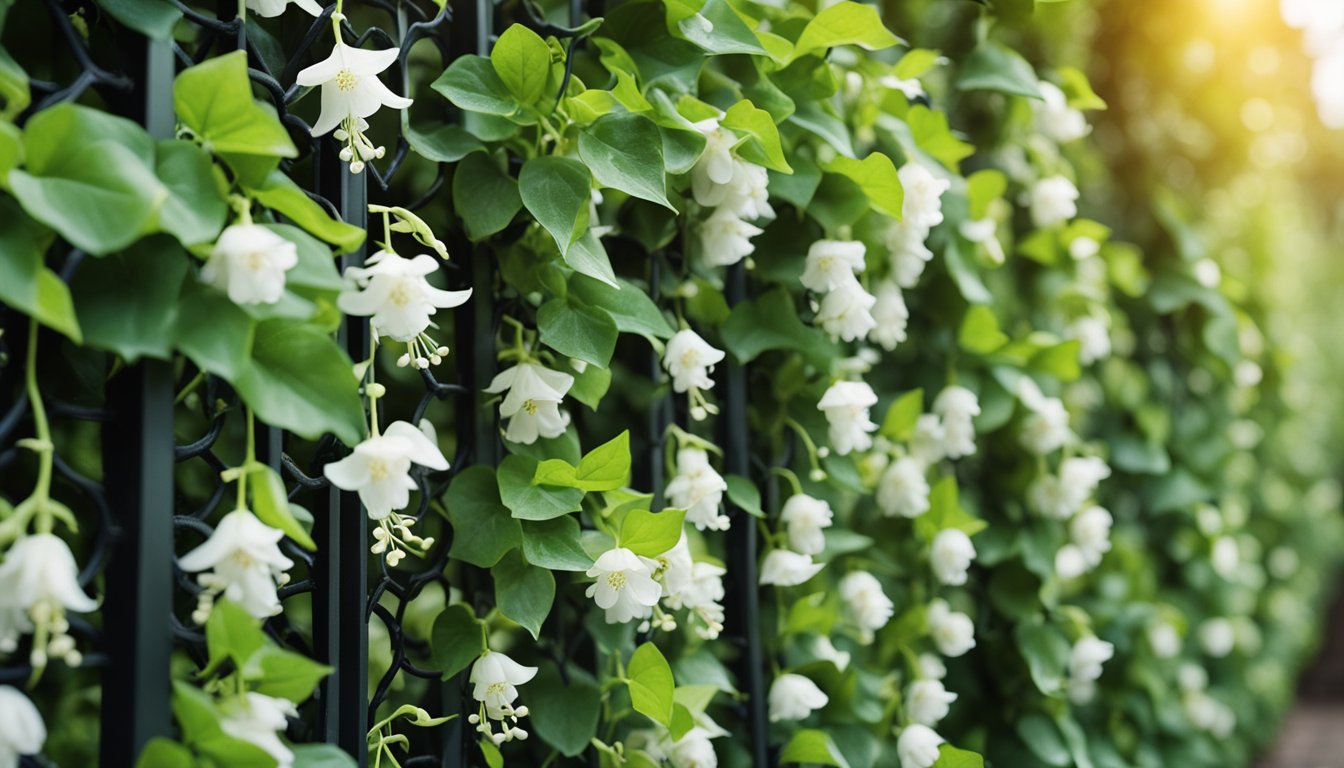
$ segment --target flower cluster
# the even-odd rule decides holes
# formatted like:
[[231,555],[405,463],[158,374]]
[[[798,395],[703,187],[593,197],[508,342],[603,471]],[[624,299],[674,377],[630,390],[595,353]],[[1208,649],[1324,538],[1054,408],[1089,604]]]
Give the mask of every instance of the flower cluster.
[[697,227],[700,262],[709,267],[731,266],[755,252],[751,239],[764,231],[752,223],[775,218],[775,213],[768,201],[766,169],[742,159],[734,150],[746,137],[739,138],[732,130],[721,125],[721,118],[711,118],[694,124],[705,138],[705,147],[691,172],[693,198],[700,205],[712,211]]

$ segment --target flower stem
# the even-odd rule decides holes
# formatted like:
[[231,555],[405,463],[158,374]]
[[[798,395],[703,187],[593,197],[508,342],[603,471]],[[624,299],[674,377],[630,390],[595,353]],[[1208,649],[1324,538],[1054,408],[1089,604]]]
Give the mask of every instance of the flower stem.
[[35,501],[36,518],[35,525],[38,533],[50,533],[53,527],[52,515],[46,503],[49,499],[54,457],[54,452],[49,423],[38,385],[36,368],[39,324],[35,318],[30,323],[28,346],[26,355],[25,382],[34,423],[35,440],[27,445],[38,454],[38,474],[32,497]]
[[247,480],[251,467],[256,461],[255,442],[255,426],[253,413],[250,408],[245,408],[246,429],[245,458],[242,466],[243,471],[239,473],[237,483],[237,495],[236,510],[247,510],[246,498]]
[[175,397],[173,403],[174,406],[180,405],[201,383],[205,381],[207,374],[204,370],[201,370],[183,387]]

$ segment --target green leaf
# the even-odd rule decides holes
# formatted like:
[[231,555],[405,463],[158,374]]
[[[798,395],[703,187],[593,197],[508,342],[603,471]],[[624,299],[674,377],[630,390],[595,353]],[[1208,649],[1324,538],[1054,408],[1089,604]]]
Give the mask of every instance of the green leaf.
[[761,498],[759,488],[749,479],[740,475],[730,474],[723,477],[727,485],[727,497],[736,507],[753,516],[764,519],[765,514],[761,506]]
[[406,112],[403,112],[403,132],[412,150],[432,161],[439,162],[454,163],[474,152],[485,151],[485,147],[478,138],[461,125],[453,124],[440,125],[426,132],[415,128],[410,123]]
[[879,152],[873,152],[862,161],[839,155],[824,166],[827,171],[844,175],[857,184],[867,196],[873,209],[897,219],[902,218],[903,202],[903,189],[895,167],[890,158]]
[[186,246],[211,242],[218,236],[226,221],[228,207],[216,183],[216,172],[209,156],[194,144],[179,139],[157,142],[155,172],[168,192],[161,205],[158,224],[161,229],[173,235]]
[[918,418],[923,412],[923,389],[914,389],[900,396],[889,406],[882,423],[880,430],[881,435],[892,441],[903,442],[909,439],[912,435]]
[[338,247],[341,252],[351,252],[365,241],[366,234],[364,230],[344,222],[330,218],[320,205],[313,200],[281,170],[276,170],[269,175],[263,185],[249,189],[258,202],[282,214],[293,223],[322,240]]
[[867,50],[877,50],[901,44],[901,40],[886,28],[874,6],[844,0],[819,12],[804,28],[795,44],[790,60],[794,60],[812,52],[842,45],[856,45]]
[[618,489],[626,485],[629,481],[631,466],[629,442],[629,431],[625,430],[616,437],[594,449],[582,457],[576,469],[575,480],[578,486],[586,491],[606,491]]
[[[711,53],[722,55],[729,54],[768,55],[766,50],[752,31],[726,0],[707,0],[694,16],[679,20],[674,31],[680,33],[683,38]],[[672,5],[668,3],[669,21],[672,14]]]
[[999,324],[991,308],[981,304],[972,304],[967,310],[958,332],[958,343],[964,349],[974,354],[986,355],[1002,347],[1009,341],[1009,337],[1000,330]]
[[921,537],[930,542],[938,532],[947,529],[958,529],[971,536],[985,529],[987,525],[984,521],[972,515],[961,506],[958,499],[958,488],[955,476],[947,475],[936,482],[931,489],[929,499],[930,509],[916,520],[916,529]]
[[667,199],[661,134],[655,124],[644,116],[630,113],[607,114],[578,132],[578,147],[580,156],[587,165],[600,185],[622,191],[634,197],[657,203],[676,213],[676,208]]
[[940,748],[940,755],[938,760],[932,768],[984,768],[984,758],[976,753],[959,749],[943,743]]
[[190,750],[185,746],[179,743],[163,737],[155,737],[146,744],[136,763],[136,768],[181,768],[193,765],[194,757]]
[[592,230],[586,230],[571,246],[563,258],[565,263],[579,273],[614,287],[619,284],[611,266],[610,260],[600,240]]
[[1020,716],[1016,724],[1016,730],[1022,741],[1032,753],[1046,765],[1064,768],[1073,764],[1069,751],[1054,723],[1043,714],[1032,712]]
[[1003,172],[992,168],[977,171],[966,178],[966,191],[969,208],[969,219],[974,220],[982,219],[988,215],[991,202],[1002,197],[1007,189],[1007,177]]
[[674,742],[679,740],[695,726],[695,721],[688,709],[683,705],[674,701],[672,719],[669,728],[670,736]]
[[593,558],[589,557],[581,545],[581,531],[577,520],[571,515],[543,521],[526,521],[522,524],[523,532],[522,547],[524,556],[529,563],[551,570],[578,572],[587,571],[593,564]]
[[450,557],[484,568],[492,567],[509,551],[521,545],[522,531],[519,521],[513,518],[501,500],[494,470],[487,466],[476,465],[463,470],[453,480],[447,492],[446,501],[449,518],[454,532]]
[[1037,99],[1041,99],[1038,80],[1032,67],[1021,55],[1011,49],[990,40],[984,40],[974,49],[963,64],[957,82],[957,88],[963,91],[985,90]]
[[563,459],[546,459],[539,462],[532,483],[539,485],[548,485],[578,488],[576,477],[576,467]]
[[527,629],[535,640],[539,637],[541,626],[550,612],[555,597],[555,579],[549,570],[529,564],[519,552],[509,552],[490,570],[495,587],[496,605],[502,614]]
[[302,547],[310,551],[316,551],[316,544],[292,513],[287,490],[280,475],[268,465],[257,463],[249,473],[249,487],[252,495],[253,511],[260,521],[279,530]]
[[685,516],[685,510],[670,509],[655,513],[640,509],[633,509],[628,512],[622,523],[618,540],[618,546],[628,549],[637,555],[652,558],[656,558],[676,546],[682,534],[682,527]]
[[909,126],[912,138],[918,147],[952,171],[958,172],[960,161],[973,154],[976,150],[975,146],[957,137],[949,127],[948,118],[945,112],[930,109],[922,104],[916,104],[911,107],[905,118]]
[[574,382],[567,394],[575,400],[596,411],[602,399],[609,389],[612,378],[612,371],[607,368],[600,368],[594,365],[587,365],[582,372],[574,371]]
[[1068,104],[1071,108],[1085,110],[1107,110],[1107,103],[1095,93],[1086,75],[1080,70],[1074,67],[1065,66],[1058,69],[1060,80],[1060,87],[1066,96]]
[[504,229],[523,206],[516,181],[503,171],[493,157],[481,152],[468,154],[455,168],[452,183],[454,211],[462,218],[468,237],[474,241],[479,241]]
[[56,273],[44,265],[44,255],[52,237],[50,231],[28,218],[11,198],[0,194],[0,220],[6,223],[0,229],[0,301],[34,318],[40,323],[65,335],[78,343],[83,340],[69,289]]
[[1056,626],[1039,621],[1019,624],[1015,631],[1018,650],[1026,661],[1033,681],[1040,692],[1050,696],[1061,690],[1070,654],[1070,644]]
[[264,695],[281,698],[300,704],[310,697],[320,682],[333,671],[332,667],[317,662],[302,654],[286,650],[275,645],[267,644],[256,650],[247,660],[243,668],[243,676],[250,684],[248,688]]
[[476,55],[458,57],[431,86],[455,105],[464,110],[492,115],[511,117],[521,109],[519,102],[502,80],[490,60]]
[[928,72],[938,65],[941,54],[938,50],[916,48],[908,51],[901,56],[892,69],[892,75],[899,79],[909,79],[918,77]]
[[357,768],[356,760],[339,747],[333,744],[302,744],[292,746],[291,750],[294,755],[293,768]]
[[795,733],[780,753],[780,764],[797,763],[836,766],[840,768],[848,768],[848,763],[827,733],[816,729],[801,729]]
[[579,510],[584,493],[582,489],[571,487],[550,486],[533,484],[533,479],[536,475],[538,463],[535,459],[515,454],[504,458],[497,470],[497,479],[501,501],[510,510],[513,517],[525,520],[549,520]]
[[201,672],[202,677],[212,674],[227,660],[232,660],[239,669],[254,653],[266,644],[267,639],[261,629],[260,622],[235,602],[223,598],[215,603],[206,622],[205,630],[208,654],[206,667]]
[[644,643],[634,651],[627,666],[627,682],[632,705],[635,710],[664,725],[670,725],[674,700],[674,680],[670,666],[660,650],[652,643]]
[[720,122],[721,126],[731,130],[739,136],[738,152],[744,159],[778,172],[791,173],[792,169],[784,155],[776,121],[767,111],[756,107],[748,100],[743,99],[729,108]]
[[781,287],[772,290],[753,300],[738,303],[722,326],[721,331],[725,347],[739,363],[747,363],[766,351],[776,349],[806,349],[818,344],[820,340],[816,330],[805,326],[799,318],[789,292]]
[[545,41],[533,31],[516,22],[501,34],[491,51],[490,62],[499,79],[520,104],[527,106],[537,106],[545,95],[551,60],[551,52]]
[[543,664],[537,675],[527,686],[526,693],[530,711],[529,719],[538,737],[566,757],[576,757],[585,751],[596,734],[601,712],[602,694],[596,683],[586,675],[570,669],[567,685],[551,664]]
[[204,285],[195,279],[184,279],[178,303],[174,345],[200,368],[231,381],[241,378],[250,365],[257,323],[249,314],[229,300],[224,294]]
[[948,237],[944,257],[947,269],[963,298],[970,304],[990,304],[994,297],[981,279],[978,267],[972,262],[973,254],[967,254],[971,246],[960,237]]
[[537,324],[541,342],[563,354],[604,368],[609,365],[618,334],[617,324],[605,311],[586,304],[571,296],[567,298],[555,298],[545,303],[537,312]]
[[588,304],[601,309],[610,315],[620,332],[638,334],[649,338],[668,339],[674,334],[674,330],[663,313],[644,289],[623,279],[617,279],[617,288],[583,276],[574,276],[569,281],[569,291]]
[[436,617],[432,628],[430,648],[432,660],[432,668],[440,672],[447,679],[466,669],[487,649],[485,641],[484,624],[474,615],[469,607],[463,604],[455,604],[447,607]]
[[1031,359],[1029,364],[1031,367],[1049,374],[1064,382],[1077,380],[1081,375],[1079,356],[1080,341],[1075,339],[1060,342],[1044,348],[1037,352]]
[[523,165],[519,177],[520,192],[523,204],[555,241],[562,255],[567,254],[571,246],[587,229],[587,213],[591,195],[591,174],[583,164],[575,159],[551,156],[543,156],[530,159]]
[[499,747],[487,738],[482,737],[478,743],[480,749],[487,768],[504,768],[504,759]]
[[[7,126],[3,131],[13,130],[16,134],[19,130],[9,122],[24,111],[31,103],[31,93],[29,79],[26,73],[8,53],[3,46],[0,46],[0,124]],[[0,160],[0,188],[7,187],[4,178],[12,165]],[[0,149],[0,157],[4,154]]]
[[297,150],[284,127],[271,109],[264,108],[253,98],[246,53],[240,50],[209,59],[180,73],[173,85],[174,109],[183,125],[209,150],[225,156],[238,155],[286,158],[298,156]]
[[339,292],[346,286],[337,269],[332,251],[327,245],[297,227],[286,224],[264,223],[261,226],[288,240],[296,246],[297,264],[286,272],[286,288],[299,287],[332,294]]
[[126,26],[155,40],[163,41],[170,40],[176,23],[182,18],[182,12],[175,6],[166,0],[100,0],[99,7]]
[[283,320],[269,320],[258,324],[252,351],[251,365],[231,383],[259,418],[273,426],[289,430],[307,439],[315,439],[330,431],[349,446],[361,441],[365,427],[363,407],[351,361],[330,336],[315,326]]

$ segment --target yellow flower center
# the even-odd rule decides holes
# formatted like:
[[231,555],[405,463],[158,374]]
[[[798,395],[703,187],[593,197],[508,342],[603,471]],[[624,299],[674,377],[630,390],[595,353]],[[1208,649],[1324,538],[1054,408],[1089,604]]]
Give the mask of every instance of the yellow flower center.
[[411,302],[411,293],[406,280],[399,280],[396,285],[389,294],[389,300],[395,305],[402,308]]
[[369,471],[371,479],[376,482],[386,479],[390,473],[389,469],[384,461],[380,459],[372,459],[369,464]]
[[265,254],[259,251],[250,251],[243,256],[243,261],[247,269],[254,272],[260,271],[264,268],[266,260]]
[[538,410],[538,406],[534,400],[528,399],[522,405],[523,409],[526,410],[529,415],[535,416]]
[[343,68],[336,73],[335,82],[340,90],[348,92],[353,90],[358,82],[358,78],[346,68]]
[[242,550],[236,550],[231,554],[231,559],[240,569],[249,569],[253,567],[256,561],[250,554]]
[[608,586],[617,591],[623,589],[626,584],[627,579],[624,571],[615,571],[607,574],[606,579]]
[[492,682],[487,687],[487,696],[501,697],[505,694],[506,682]]

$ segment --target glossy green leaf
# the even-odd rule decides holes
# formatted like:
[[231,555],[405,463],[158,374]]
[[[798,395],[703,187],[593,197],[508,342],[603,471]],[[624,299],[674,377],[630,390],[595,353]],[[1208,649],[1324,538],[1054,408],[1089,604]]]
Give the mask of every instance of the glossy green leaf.
[[623,279],[617,279],[617,288],[585,277],[575,276],[569,280],[569,291],[588,304],[601,309],[611,316],[619,332],[639,334],[650,338],[669,339],[675,331],[663,313],[644,289]]
[[519,552],[509,552],[490,570],[495,587],[495,602],[500,612],[529,631],[535,640],[539,637],[542,625],[551,610],[555,594],[555,580],[550,571],[545,568],[529,564]]
[[868,50],[877,50],[901,44],[901,40],[886,28],[874,6],[842,0],[818,13],[805,27],[795,43],[791,58],[795,59],[810,53],[841,45],[855,45]]
[[297,150],[288,133],[272,110],[267,109],[254,99],[245,51],[234,51],[205,61],[180,73],[174,82],[173,93],[175,110],[181,123],[209,150],[225,155],[231,154],[285,158],[297,156]]
[[618,538],[618,545],[631,551],[638,555],[651,558],[658,557],[674,547],[680,539],[685,515],[685,510],[670,509],[655,513],[640,509],[635,509],[628,512],[623,520]]
[[478,465],[463,470],[453,479],[446,496],[448,515],[454,532],[450,556],[483,568],[493,567],[509,551],[521,545],[523,532],[519,523],[501,501],[494,470],[490,467]]
[[605,367],[609,364],[614,351],[618,330],[616,323],[606,312],[571,297],[567,299],[555,298],[543,305],[537,313],[537,323],[541,341],[558,352],[594,365]]
[[309,534],[294,516],[288,497],[288,492],[280,475],[268,465],[259,464],[249,473],[249,486],[251,490],[253,504],[252,508],[258,519],[269,526],[280,530],[297,544],[310,551],[317,551],[317,546]]
[[454,210],[463,220],[468,237],[474,241],[479,241],[504,229],[523,206],[518,189],[518,182],[503,171],[492,157],[482,152],[469,154],[461,160],[454,172],[452,185]]
[[962,65],[956,84],[959,89],[965,91],[985,90],[1037,99],[1041,99],[1038,80],[1032,67],[1020,54],[994,41],[985,40],[978,45]]
[[780,753],[780,764],[808,764],[836,766],[840,768],[848,768],[848,763],[827,733],[817,729],[801,729],[793,735]]
[[740,475],[729,474],[724,476],[727,487],[726,493],[729,501],[739,509],[755,517],[764,518],[766,513],[762,509],[760,491],[756,484],[749,479]]
[[591,740],[596,735],[601,712],[602,694],[595,681],[571,668],[567,684],[551,664],[543,664],[537,675],[526,687],[530,712],[529,720],[538,737],[566,757],[576,757],[588,749]]
[[528,521],[523,522],[523,553],[528,563],[555,571],[585,572],[593,565],[593,558],[589,557],[581,546],[581,532],[577,519],[569,515],[545,521]]
[[55,272],[45,266],[44,255],[52,239],[51,232],[27,217],[10,197],[0,195],[0,220],[6,221],[6,226],[0,228],[0,301],[36,319],[42,324],[80,343],[82,337],[70,290]]
[[432,84],[432,88],[463,110],[506,117],[510,117],[519,111],[521,107],[517,99],[500,77],[490,60],[482,56],[469,55],[456,58],[438,79]]
[[620,190],[632,196],[660,204],[676,213],[676,208],[667,200],[661,135],[653,121],[640,115],[624,113],[604,115],[590,126],[579,131],[578,138],[579,153],[600,185]]
[[524,164],[519,177],[520,193],[524,206],[553,237],[562,255],[568,253],[571,245],[587,230],[587,212],[591,197],[591,174],[583,164],[574,159],[551,156],[531,158]]
[[792,169],[784,155],[783,148],[775,120],[767,111],[757,108],[749,100],[741,100],[726,111],[720,123],[725,128],[732,130],[739,138],[738,152],[743,158],[777,172],[791,173]]
[[525,26],[515,23],[501,34],[491,51],[490,62],[499,79],[517,101],[524,106],[537,106],[545,94],[551,59],[550,49],[542,38]]
[[890,158],[879,152],[873,152],[861,161],[841,155],[836,157],[824,167],[828,171],[844,175],[860,187],[867,196],[873,209],[897,219],[901,219],[904,193],[896,168]]
[[970,306],[963,318],[958,333],[958,343],[961,348],[978,355],[986,355],[1002,347],[1009,341],[1009,337],[1000,330],[998,321],[990,307],[985,305],[976,304]]
[[432,661],[432,668],[440,672],[447,679],[466,669],[487,649],[483,622],[479,621],[467,605],[455,604],[447,607],[435,618],[432,629],[430,646]]
[[322,240],[338,247],[341,252],[351,252],[364,241],[366,234],[364,230],[342,221],[333,219],[294,182],[280,170],[270,173],[263,185],[249,190],[260,203],[281,213],[294,224]]
[[511,455],[504,458],[497,470],[497,479],[501,501],[511,512],[513,517],[526,520],[549,520],[578,510],[585,492],[578,488],[532,484],[539,463],[534,459],[519,455]]
[[903,442],[909,439],[913,433],[918,417],[923,413],[923,389],[914,389],[900,396],[888,407],[880,428],[880,434],[890,440]]
[[283,649],[273,644],[267,644],[254,651],[243,666],[243,677],[250,683],[249,688],[261,694],[301,703],[311,696],[320,682],[333,671],[331,667],[314,661],[303,654]]
[[674,700],[674,680],[670,666],[660,650],[652,643],[645,643],[638,647],[632,655],[626,668],[627,682],[632,705],[635,710],[664,725],[670,725]]

